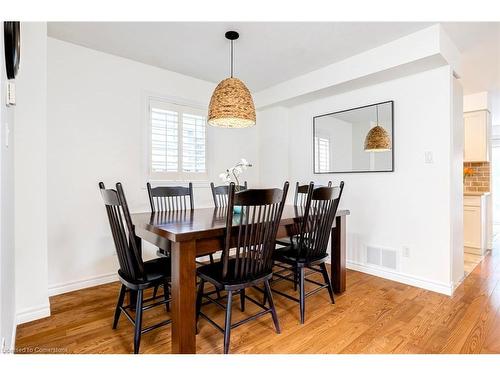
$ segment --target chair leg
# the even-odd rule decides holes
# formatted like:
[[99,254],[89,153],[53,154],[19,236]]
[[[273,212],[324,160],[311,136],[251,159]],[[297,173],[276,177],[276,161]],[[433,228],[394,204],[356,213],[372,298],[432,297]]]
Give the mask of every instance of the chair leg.
[[[267,301],[267,293],[264,293],[263,300],[263,305],[266,305]],[[264,282],[264,290],[266,290],[266,285]]]
[[170,304],[168,301],[170,297],[169,288],[169,286],[167,282],[163,284],[164,292],[164,299],[166,303],[165,305],[167,313],[168,312],[170,311]]
[[300,278],[299,279],[300,299],[300,320],[301,324],[304,324],[305,318],[305,268],[303,267],[299,267],[299,274]]
[[138,354],[140,345],[142,325],[143,301],[143,290],[139,290],[137,294],[136,309],[135,323],[134,342],[134,354]]
[[324,280],[327,285],[328,290],[331,300],[332,304],[335,304],[334,295],[330,277],[329,277],[326,265],[327,264],[323,263],[320,266],[324,279]]
[[196,333],[198,333],[198,323],[201,310],[202,300],[203,299],[204,285],[205,282],[202,278],[198,286],[198,289],[196,303]]
[[265,296],[266,294],[269,301],[269,304],[271,311],[272,316],[276,331],[279,335],[281,332],[280,327],[275,307],[269,282],[267,279],[265,282]]
[[153,298],[156,299],[157,293],[159,286],[160,285],[156,285],[154,288],[153,293]]
[[294,291],[297,291],[298,277],[298,270],[296,266],[293,266],[293,271],[294,287]]
[[113,324],[112,328],[116,330],[121,313],[121,308],[123,305],[124,300],[126,292],[126,287],[122,284],[121,287],[115,311]]
[[240,303],[241,311],[244,312],[245,310],[245,289],[243,288],[240,292]]
[[224,354],[228,354],[229,350],[230,342],[231,320],[232,299],[233,293],[232,291],[228,291],[227,297],[227,301],[225,318],[224,339]]

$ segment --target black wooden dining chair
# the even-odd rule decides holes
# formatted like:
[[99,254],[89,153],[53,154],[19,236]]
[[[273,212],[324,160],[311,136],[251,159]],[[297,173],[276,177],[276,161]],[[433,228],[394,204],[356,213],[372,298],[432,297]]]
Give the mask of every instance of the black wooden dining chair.
[[[213,198],[215,207],[218,208],[223,207],[227,207],[228,203],[228,196],[229,186],[225,185],[215,186],[213,182],[210,183]],[[237,192],[249,189],[248,188],[246,180],[243,185],[235,185],[235,191]]]
[[[313,183],[312,181],[308,184],[300,185],[299,182],[296,182],[295,192],[294,199],[294,206],[298,216],[302,216],[307,202],[307,198],[310,184]],[[298,221],[292,225],[291,231],[292,235],[286,238],[280,238],[276,240],[277,244],[285,246],[289,246],[294,239],[296,240],[296,236],[292,233],[298,233],[300,226],[300,222]],[[332,182],[330,180],[327,185],[328,187],[332,186]],[[315,187],[320,187],[323,185],[318,185]]]
[[[178,211],[193,210],[194,208],[193,190],[192,183],[189,183],[188,187],[178,186],[165,186],[151,187],[151,185],[148,181],[147,188],[151,210],[153,212],[163,212]],[[160,256],[170,257],[171,243],[168,240],[166,249],[157,249],[157,255]]]
[[[192,183],[189,183],[188,187],[178,186],[165,186],[151,187],[151,185],[148,181],[147,186],[151,210],[153,212],[162,212],[194,210],[193,188]],[[166,249],[158,249],[157,254],[160,256],[170,256],[171,246],[171,242],[168,240]],[[213,258],[210,253],[210,261],[213,262]]]
[[[116,190],[110,189],[105,189],[104,183],[100,181],[99,186],[106,209],[119,263],[118,277],[122,285],[115,311],[113,325],[113,329],[116,329],[122,311],[134,327],[134,354],[139,353],[140,342],[142,334],[170,323],[170,318],[146,328],[142,328],[142,319],[143,311],[165,304],[167,308],[170,301],[168,292],[171,279],[171,269],[170,258],[157,258],[144,262],[137,241],[141,241],[135,235],[135,231],[121,183],[116,183]],[[162,284],[165,292],[163,296],[144,299],[144,291],[150,288],[156,288]],[[130,304],[124,306],[124,300],[126,292],[131,293]],[[135,319],[129,314],[128,310],[135,310]]]
[[[191,182],[189,182],[188,187],[180,186],[165,186],[151,187],[151,185],[148,181],[147,188],[152,213],[153,212],[180,212],[194,209],[193,186]],[[169,241],[166,242],[167,248],[163,249],[158,248],[157,252],[157,256],[170,257],[172,243]],[[208,256],[210,263],[214,263],[213,252],[209,252],[211,253],[198,255],[197,258]],[[153,296],[156,296],[158,287],[154,289]],[[220,292],[217,292],[219,297]]]
[[[250,189],[235,193],[235,187],[234,182],[229,186],[225,240],[221,261],[198,268],[198,275],[201,280],[198,288],[197,301],[197,321],[201,315],[216,328],[224,334],[224,354],[229,352],[231,329],[268,313],[272,315],[276,331],[280,334],[280,327],[269,283],[272,276],[273,255],[276,234],[279,226],[288,188],[288,181],[282,189]],[[263,309],[256,314],[235,323],[231,322],[232,299],[236,292],[240,295],[241,310],[244,311],[246,299]],[[225,310],[225,323],[224,328],[220,326],[201,311],[203,298]],[[225,306],[204,293],[205,282],[212,283],[216,288],[227,291],[227,302]],[[245,288],[254,287],[263,292],[270,306],[267,306],[245,294]],[[235,204],[242,207],[240,214],[233,216],[233,211]],[[258,287],[264,283],[264,290]]]
[[194,209],[193,189],[192,182],[189,183],[188,187],[178,186],[165,186],[151,187],[151,185],[148,181],[147,188],[152,212],[185,210],[190,209]]
[[[332,285],[325,263],[328,258],[327,249],[331,231],[343,190],[344,181],[337,187],[320,187],[314,188],[313,182],[309,185],[307,199],[301,224],[300,233],[297,241],[293,241],[290,245],[276,249],[273,256],[275,261],[289,266],[279,266],[284,270],[291,271],[292,279],[289,273],[284,275],[280,272],[273,273],[277,278],[299,284],[299,299],[277,290],[272,289],[276,293],[299,303],[301,325],[305,320],[305,298],[327,287],[332,303],[334,303],[334,297]],[[306,269],[321,273],[325,283],[321,283],[305,277]],[[311,283],[319,287],[305,294],[305,282]]]

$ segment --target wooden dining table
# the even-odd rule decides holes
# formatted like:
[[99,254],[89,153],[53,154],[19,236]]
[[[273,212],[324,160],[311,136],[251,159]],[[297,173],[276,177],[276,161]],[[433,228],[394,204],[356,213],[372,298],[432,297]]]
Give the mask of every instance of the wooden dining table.
[[[223,248],[227,209],[223,208],[198,208],[191,210],[131,214],[137,237],[155,245],[164,250],[170,249],[171,257],[171,295],[172,299],[171,308],[172,319],[171,352],[177,354],[192,354],[196,352],[196,334],[195,330],[196,318],[195,306],[196,288],[196,257],[212,253]],[[349,214],[349,210],[338,210],[331,232],[331,270],[330,274],[335,294],[339,294],[345,291],[346,285],[346,218]],[[300,209],[292,205],[285,205],[276,238],[283,238],[293,234],[293,229],[301,218]],[[238,215],[234,214],[233,220],[238,220]]]

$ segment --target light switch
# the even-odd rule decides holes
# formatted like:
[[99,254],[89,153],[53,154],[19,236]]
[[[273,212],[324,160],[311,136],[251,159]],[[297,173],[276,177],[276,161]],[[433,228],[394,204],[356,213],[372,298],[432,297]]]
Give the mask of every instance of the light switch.
[[6,86],[7,90],[6,101],[7,106],[15,106],[16,104],[15,82],[8,82]]
[[425,151],[424,156],[426,165],[427,164],[432,164],[434,163],[433,156],[433,152],[431,151]]

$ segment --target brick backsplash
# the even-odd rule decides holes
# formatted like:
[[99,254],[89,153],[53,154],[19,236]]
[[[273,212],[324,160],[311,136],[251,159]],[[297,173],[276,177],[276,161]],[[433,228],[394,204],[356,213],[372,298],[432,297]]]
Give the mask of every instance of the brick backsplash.
[[464,192],[490,192],[491,167],[489,162],[464,162],[464,168],[472,168],[474,171],[474,175],[465,177],[464,184]]

